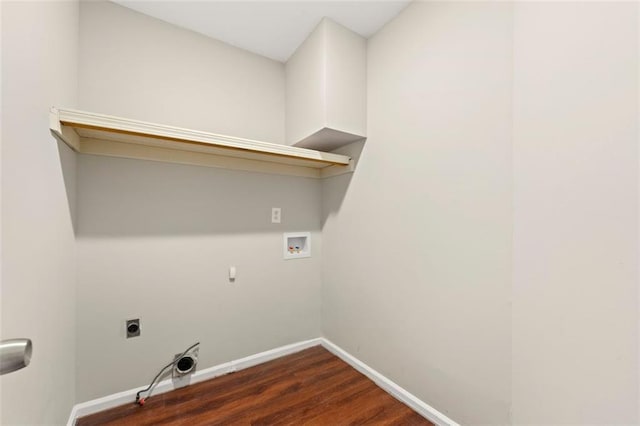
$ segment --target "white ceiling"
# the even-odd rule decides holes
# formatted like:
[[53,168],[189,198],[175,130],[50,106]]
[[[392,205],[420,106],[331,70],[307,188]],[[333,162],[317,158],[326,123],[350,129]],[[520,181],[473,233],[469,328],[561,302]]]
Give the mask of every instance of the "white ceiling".
[[181,27],[186,28],[258,54],[280,61],[284,63],[324,16],[328,17],[367,38],[374,34],[387,22],[397,15],[411,1],[407,0],[387,1],[383,0],[357,1],[272,1],[268,0],[246,1],[238,0],[234,1],[140,0],[111,0],[121,5]]

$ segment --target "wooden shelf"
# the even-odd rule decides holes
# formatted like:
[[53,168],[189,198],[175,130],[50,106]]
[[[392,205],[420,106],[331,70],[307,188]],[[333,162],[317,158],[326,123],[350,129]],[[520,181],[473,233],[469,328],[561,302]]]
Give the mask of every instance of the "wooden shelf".
[[318,178],[353,172],[353,165],[350,157],[326,152],[227,136],[99,114],[66,109],[50,108],[50,128],[53,135],[78,153],[119,157],[213,167]]

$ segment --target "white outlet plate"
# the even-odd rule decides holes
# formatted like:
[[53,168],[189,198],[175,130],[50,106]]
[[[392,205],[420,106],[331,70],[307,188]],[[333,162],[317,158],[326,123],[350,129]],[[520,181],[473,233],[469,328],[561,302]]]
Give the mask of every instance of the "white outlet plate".
[[272,208],[271,219],[271,223],[281,223],[281,208],[275,207]]

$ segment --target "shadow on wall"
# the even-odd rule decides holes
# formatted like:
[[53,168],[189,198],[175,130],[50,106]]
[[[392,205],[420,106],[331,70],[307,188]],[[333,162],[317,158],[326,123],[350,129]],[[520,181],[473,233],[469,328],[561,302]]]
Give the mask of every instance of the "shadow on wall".
[[358,164],[364,152],[366,139],[349,144],[332,152],[351,156],[353,160],[356,168],[355,172],[341,175],[326,179],[322,181],[322,214],[321,219],[323,228],[330,216],[337,214],[340,209],[348,191],[351,181],[358,168]]
[[69,213],[74,233],[75,235],[77,228],[77,220],[76,189],[77,154],[70,149],[66,144],[57,140],[51,136],[57,144],[62,172],[69,209]]
[[[260,232],[319,231],[330,216],[338,212],[347,193],[353,174],[346,174],[323,180],[147,161],[77,154],[58,140],[58,147],[71,219],[76,236],[135,236],[252,233]],[[365,147],[364,139],[334,151],[352,157],[357,165]],[[281,207],[283,216],[281,224],[271,224],[270,217],[272,207]],[[317,212],[322,212],[319,224]]]
[[[262,233],[297,231],[317,231],[321,228],[320,219],[321,181],[315,179],[274,175],[138,160],[86,155],[77,155],[77,181],[75,227],[78,236],[100,236],[104,237]],[[271,224],[271,207],[280,207],[282,211],[282,224]]]

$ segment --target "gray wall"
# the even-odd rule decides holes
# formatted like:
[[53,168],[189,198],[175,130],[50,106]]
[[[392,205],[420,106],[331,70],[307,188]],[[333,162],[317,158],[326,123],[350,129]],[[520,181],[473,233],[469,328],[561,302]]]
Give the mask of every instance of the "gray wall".
[[283,64],[164,22],[106,1],[81,2],[80,34],[79,99],[82,108],[90,111],[223,134],[284,144],[285,77]]
[[638,209],[638,3],[570,2],[566,3],[521,3],[515,9],[514,164],[513,388],[513,421],[520,424],[629,424],[638,422]]
[[[320,334],[320,188],[318,180],[257,174],[105,157],[80,156],[78,168],[78,400],[82,401],[146,384],[173,355],[196,341],[201,341],[200,367],[204,368],[293,342],[316,337]],[[282,231],[312,230],[313,258],[286,261],[282,260]],[[142,317],[142,337],[128,340],[124,338],[124,320]],[[269,222],[272,205],[283,208],[283,223],[277,226]],[[234,284],[227,280],[229,265],[237,266],[237,278]]]
[[354,177],[335,177],[324,182],[323,329],[325,336],[455,420],[465,423],[507,423],[509,419],[511,355],[510,308],[512,202],[511,195],[511,124],[512,51],[511,36],[512,6],[507,3],[414,3],[368,42],[368,137]]
[[323,329],[324,335],[461,423],[570,424],[629,424],[638,422],[638,183],[638,84],[637,5],[633,3],[565,3],[436,2],[414,3],[369,41],[368,138],[354,177],[335,177],[323,183]]
[[[146,384],[171,357],[199,339],[201,343],[200,364],[202,368],[320,335],[321,233],[320,184],[318,180],[103,157],[78,156],[78,348],[77,401],[83,401]],[[283,65],[109,3],[83,3],[81,7],[80,89],[82,109],[277,142],[284,142],[284,69]],[[312,258],[283,261],[282,232],[312,231]],[[142,317],[142,337],[128,340],[124,339],[124,320],[133,317]],[[271,207],[282,207],[282,224],[270,224]],[[229,265],[236,265],[238,277],[233,285],[227,279]]]
[[74,236],[71,217],[73,207],[75,155],[62,145],[58,146],[48,129],[48,110],[53,105],[75,106],[77,89],[78,3],[72,1],[54,2],[2,2],[2,296],[2,338],[30,337],[33,341],[33,358],[28,368],[3,376],[1,380],[2,396],[2,424],[61,424],[66,422],[75,397],[75,295],[76,273]]

